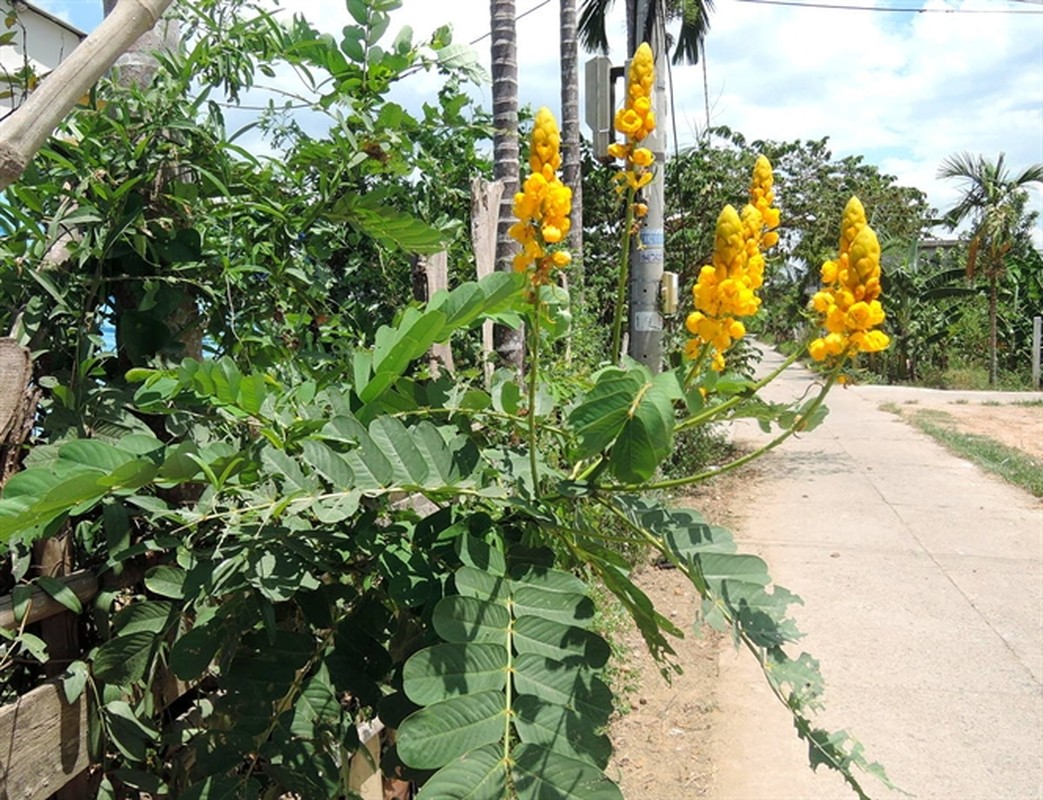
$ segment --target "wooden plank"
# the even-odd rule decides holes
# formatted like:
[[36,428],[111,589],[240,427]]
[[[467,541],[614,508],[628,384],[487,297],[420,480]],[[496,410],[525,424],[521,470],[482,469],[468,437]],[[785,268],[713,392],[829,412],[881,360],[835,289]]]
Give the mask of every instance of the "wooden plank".
[[[475,255],[477,276],[481,278],[492,273],[495,269],[496,253],[496,240],[500,201],[504,191],[503,181],[488,182],[482,179],[474,179],[471,184],[472,206],[471,229],[472,247]],[[485,359],[484,368],[486,384],[491,384],[493,368],[493,322],[484,321],[482,331],[482,348]]]
[[380,732],[384,725],[378,720],[358,725],[362,746],[351,758],[349,769],[349,790],[357,794],[364,800],[383,800],[384,796],[382,775],[380,771],[380,761],[381,741]]
[[4,441],[16,420],[17,412],[21,409],[25,392],[31,373],[30,359],[28,351],[11,338],[0,338],[0,442]]
[[[41,589],[34,587],[29,602],[28,618],[25,624],[32,624],[48,617],[65,612],[66,608]],[[69,587],[83,603],[89,602],[98,591],[98,579],[90,570],[83,570],[59,579]],[[16,617],[11,595],[0,597],[0,627],[12,630],[17,628],[22,624],[22,620]]]
[[[440,251],[427,257],[425,261],[425,271],[427,287],[427,299],[433,297],[436,292],[448,289],[448,251]],[[439,364],[443,365],[451,373],[455,371],[455,367],[451,348],[448,342],[433,344],[430,351],[432,375],[437,378],[439,374]]]
[[85,694],[72,705],[66,703],[59,681],[52,681],[34,689],[16,702],[0,708],[0,797],[22,800],[41,800],[60,790],[89,766],[87,747],[87,703]]

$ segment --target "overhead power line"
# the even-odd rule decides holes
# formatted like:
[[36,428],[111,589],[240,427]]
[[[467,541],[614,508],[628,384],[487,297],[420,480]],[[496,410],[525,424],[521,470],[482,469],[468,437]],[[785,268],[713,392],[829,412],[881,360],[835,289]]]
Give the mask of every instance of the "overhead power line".
[[[522,19],[549,4],[552,0],[542,0],[544,1],[515,16],[515,22]],[[469,42],[471,46],[491,36],[491,30],[474,39]]]
[[[976,14],[1043,15],[1043,8],[1036,10],[1014,9],[1010,8],[972,9],[962,8],[958,9],[940,8],[864,6],[845,5],[834,3],[810,2],[802,2],[798,0],[737,0],[737,2],[814,9],[895,13],[937,13],[953,15]],[[1028,0],[1011,0],[1015,2],[1028,2]],[[1041,5],[1034,2],[1028,4],[1035,5]]]

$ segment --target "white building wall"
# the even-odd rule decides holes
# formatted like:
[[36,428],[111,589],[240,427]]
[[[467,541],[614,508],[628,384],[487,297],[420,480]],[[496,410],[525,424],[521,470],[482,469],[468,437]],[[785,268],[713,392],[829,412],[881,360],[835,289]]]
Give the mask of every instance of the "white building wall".
[[[29,4],[10,0],[0,0],[0,35],[10,32],[14,33],[12,41],[0,48],[0,94],[13,93],[8,97],[0,98],[0,110],[9,109],[19,104],[26,94],[20,79],[13,78],[20,74],[27,62],[37,77],[41,77],[55,68],[78,44],[87,35]],[[8,28],[3,23],[12,13],[15,18],[14,24]]]

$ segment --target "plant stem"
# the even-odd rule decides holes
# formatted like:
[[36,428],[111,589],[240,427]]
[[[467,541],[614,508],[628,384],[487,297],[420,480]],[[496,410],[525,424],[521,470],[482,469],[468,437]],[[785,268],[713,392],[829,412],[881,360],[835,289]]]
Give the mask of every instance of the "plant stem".
[[831,374],[819,394],[808,407],[806,411],[799,416],[787,430],[762,447],[737,459],[721,467],[681,478],[650,483],[602,486],[598,488],[608,491],[627,491],[625,492],[671,489],[696,483],[736,469],[776,448],[790,437],[804,429],[804,422],[818,410],[839,374],[839,368]]
[[617,287],[611,348],[609,352],[612,363],[618,363],[621,356],[621,344],[623,313],[623,309],[626,298],[626,291],[629,267],[630,249],[634,219],[634,204],[636,192],[632,187],[628,189],[626,201],[626,213],[623,236],[619,278]]
[[705,423],[721,412],[728,410],[736,406],[750,394],[758,392],[778,377],[783,371],[794,363],[804,351],[799,350],[790,356],[777,368],[764,378],[750,386],[745,394],[734,396],[728,400],[704,410],[678,423],[675,427],[675,433]]
[[530,464],[534,496],[539,496],[538,470],[537,466],[536,415],[536,393],[538,381],[539,363],[539,346],[541,310],[540,287],[535,285],[533,301],[533,321],[530,327],[531,340],[530,349],[530,360],[528,380],[528,437]]

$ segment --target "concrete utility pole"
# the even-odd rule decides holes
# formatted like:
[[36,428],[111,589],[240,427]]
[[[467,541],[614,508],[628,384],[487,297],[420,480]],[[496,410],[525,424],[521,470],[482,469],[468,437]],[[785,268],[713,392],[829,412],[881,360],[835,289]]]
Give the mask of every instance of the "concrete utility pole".
[[664,263],[665,159],[666,141],[665,126],[667,114],[665,28],[663,0],[638,0],[636,4],[635,34],[638,39],[647,26],[648,16],[653,13],[653,3],[660,6],[655,13],[650,44],[655,62],[655,77],[653,108],[656,115],[656,129],[643,143],[655,154],[655,178],[641,191],[649,210],[639,237],[633,238],[630,258],[628,330],[629,334],[628,354],[657,374],[660,370],[662,359],[662,339],[663,321],[660,302],[660,291]]

